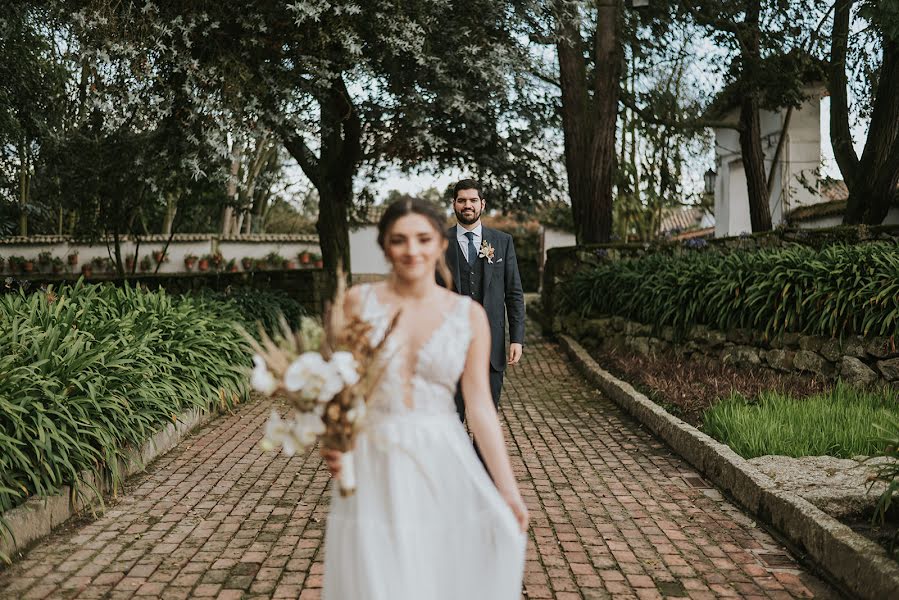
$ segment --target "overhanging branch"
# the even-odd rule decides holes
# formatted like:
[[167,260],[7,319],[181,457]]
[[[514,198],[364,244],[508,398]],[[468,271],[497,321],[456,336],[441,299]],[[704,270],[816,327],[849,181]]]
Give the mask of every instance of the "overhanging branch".
[[657,115],[650,110],[639,106],[634,98],[629,94],[627,90],[621,90],[620,95],[620,101],[628,108],[632,110],[645,121],[652,124],[666,126],[684,130],[690,130],[706,128],[715,128],[730,129],[739,131],[741,128],[739,124],[732,122],[702,119],[679,120]]

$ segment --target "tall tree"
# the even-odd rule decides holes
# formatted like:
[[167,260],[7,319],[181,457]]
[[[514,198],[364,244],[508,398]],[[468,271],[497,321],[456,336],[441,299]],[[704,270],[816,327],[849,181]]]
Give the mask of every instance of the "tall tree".
[[[832,145],[835,157],[849,191],[849,197],[844,222],[848,224],[880,224],[899,195],[899,175],[899,10],[893,2],[861,2],[856,16],[868,21],[873,38],[864,39],[858,32],[856,44],[850,44],[854,0],[837,0],[833,17],[830,62],[829,90],[831,98],[830,124]],[[856,154],[851,135],[847,69],[852,45],[859,52],[870,54],[879,45],[881,49],[880,62],[871,69],[859,69],[864,74],[861,86],[868,88],[859,95],[870,102],[870,120],[868,134],[861,157]]]
[[585,59],[585,43],[582,36],[587,8],[576,2],[557,0],[552,7],[556,35],[565,161],[569,190],[578,243],[609,242],[612,229],[613,184],[616,156],[616,130],[623,57],[621,30],[623,3],[619,0],[597,0],[592,46],[587,45],[593,61]]

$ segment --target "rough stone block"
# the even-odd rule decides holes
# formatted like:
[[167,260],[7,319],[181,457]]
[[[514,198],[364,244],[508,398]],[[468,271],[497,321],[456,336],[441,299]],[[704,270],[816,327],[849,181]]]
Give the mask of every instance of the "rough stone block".
[[761,358],[758,349],[750,346],[742,345],[738,345],[725,349],[722,353],[722,362],[739,367],[752,367],[761,365]]
[[765,353],[765,360],[767,361],[768,365],[777,370],[786,372],[794,370],[794,364],[795,352],[790,350],[776,349],[772,349]]
[[867,354],[866,347],[867,341],[864,337],[855,335],[843,339],[843,353],[846,355],[861,359],[866,358]]
[[861,386],[865,386],[869,385],[878,379],[877,373],[859,359],[851,356],[845,356],[841,358],[840,371],[840,376],[842,380],[853,385]]
[[817,336],[801,336],[798,341],[798,344],[801,350],[809,352],[819,352],[827,339]]
[[794,357],[794,368],[803,371],[811,372],[823,376],[830,376],[833,372],[833,368],[831,364],[826,361],[823,357],[815,352],[806,350],[799,350]]
[[883,377],[889,381],[899,381],[899,357],[877,362],[877,367]]
[[836,339],[831,338],[825,341],[821,346],[820,353],[826,360],[833,362],[840,362],[843,355],[840,342]]
[[896,344],[888,338],[877,336],[879,337],[870,338],[866,348],[868,354],[877,358],[887,358],[899,355]]

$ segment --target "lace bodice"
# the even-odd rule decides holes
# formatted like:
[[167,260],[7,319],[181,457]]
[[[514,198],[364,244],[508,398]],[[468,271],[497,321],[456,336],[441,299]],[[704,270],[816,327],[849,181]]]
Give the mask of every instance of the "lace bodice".
[[[387,341],[386,350],[391,358],[382,378],[367,404],[372,416],[413,412],[419,414],[455,413],[454,394],[465,364],[468,348],[472,337],[469,319],[470,299],[460,295],[441,323],[424,343],[414,361],[411,379],[411,406],[407,406],[405,398],[408,368],[404,369],[403,361],[408,360],[409,354],[401,349],[403,342],[395,332]],[[372,340],[375,344],[382,339],[394,312],[380,301],[371,285],[366,285],[362,290],[362,317],[373,326]]]

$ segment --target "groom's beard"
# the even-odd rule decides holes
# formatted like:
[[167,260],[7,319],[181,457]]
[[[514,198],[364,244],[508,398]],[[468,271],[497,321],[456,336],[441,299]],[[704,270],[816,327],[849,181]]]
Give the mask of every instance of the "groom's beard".
[[475,223],[479,220],[481,212],[477,210],[473,210],[472,212],[467,215],[459,211],[455,211],[455,215],[459,223],[465,225],[470,225]]

